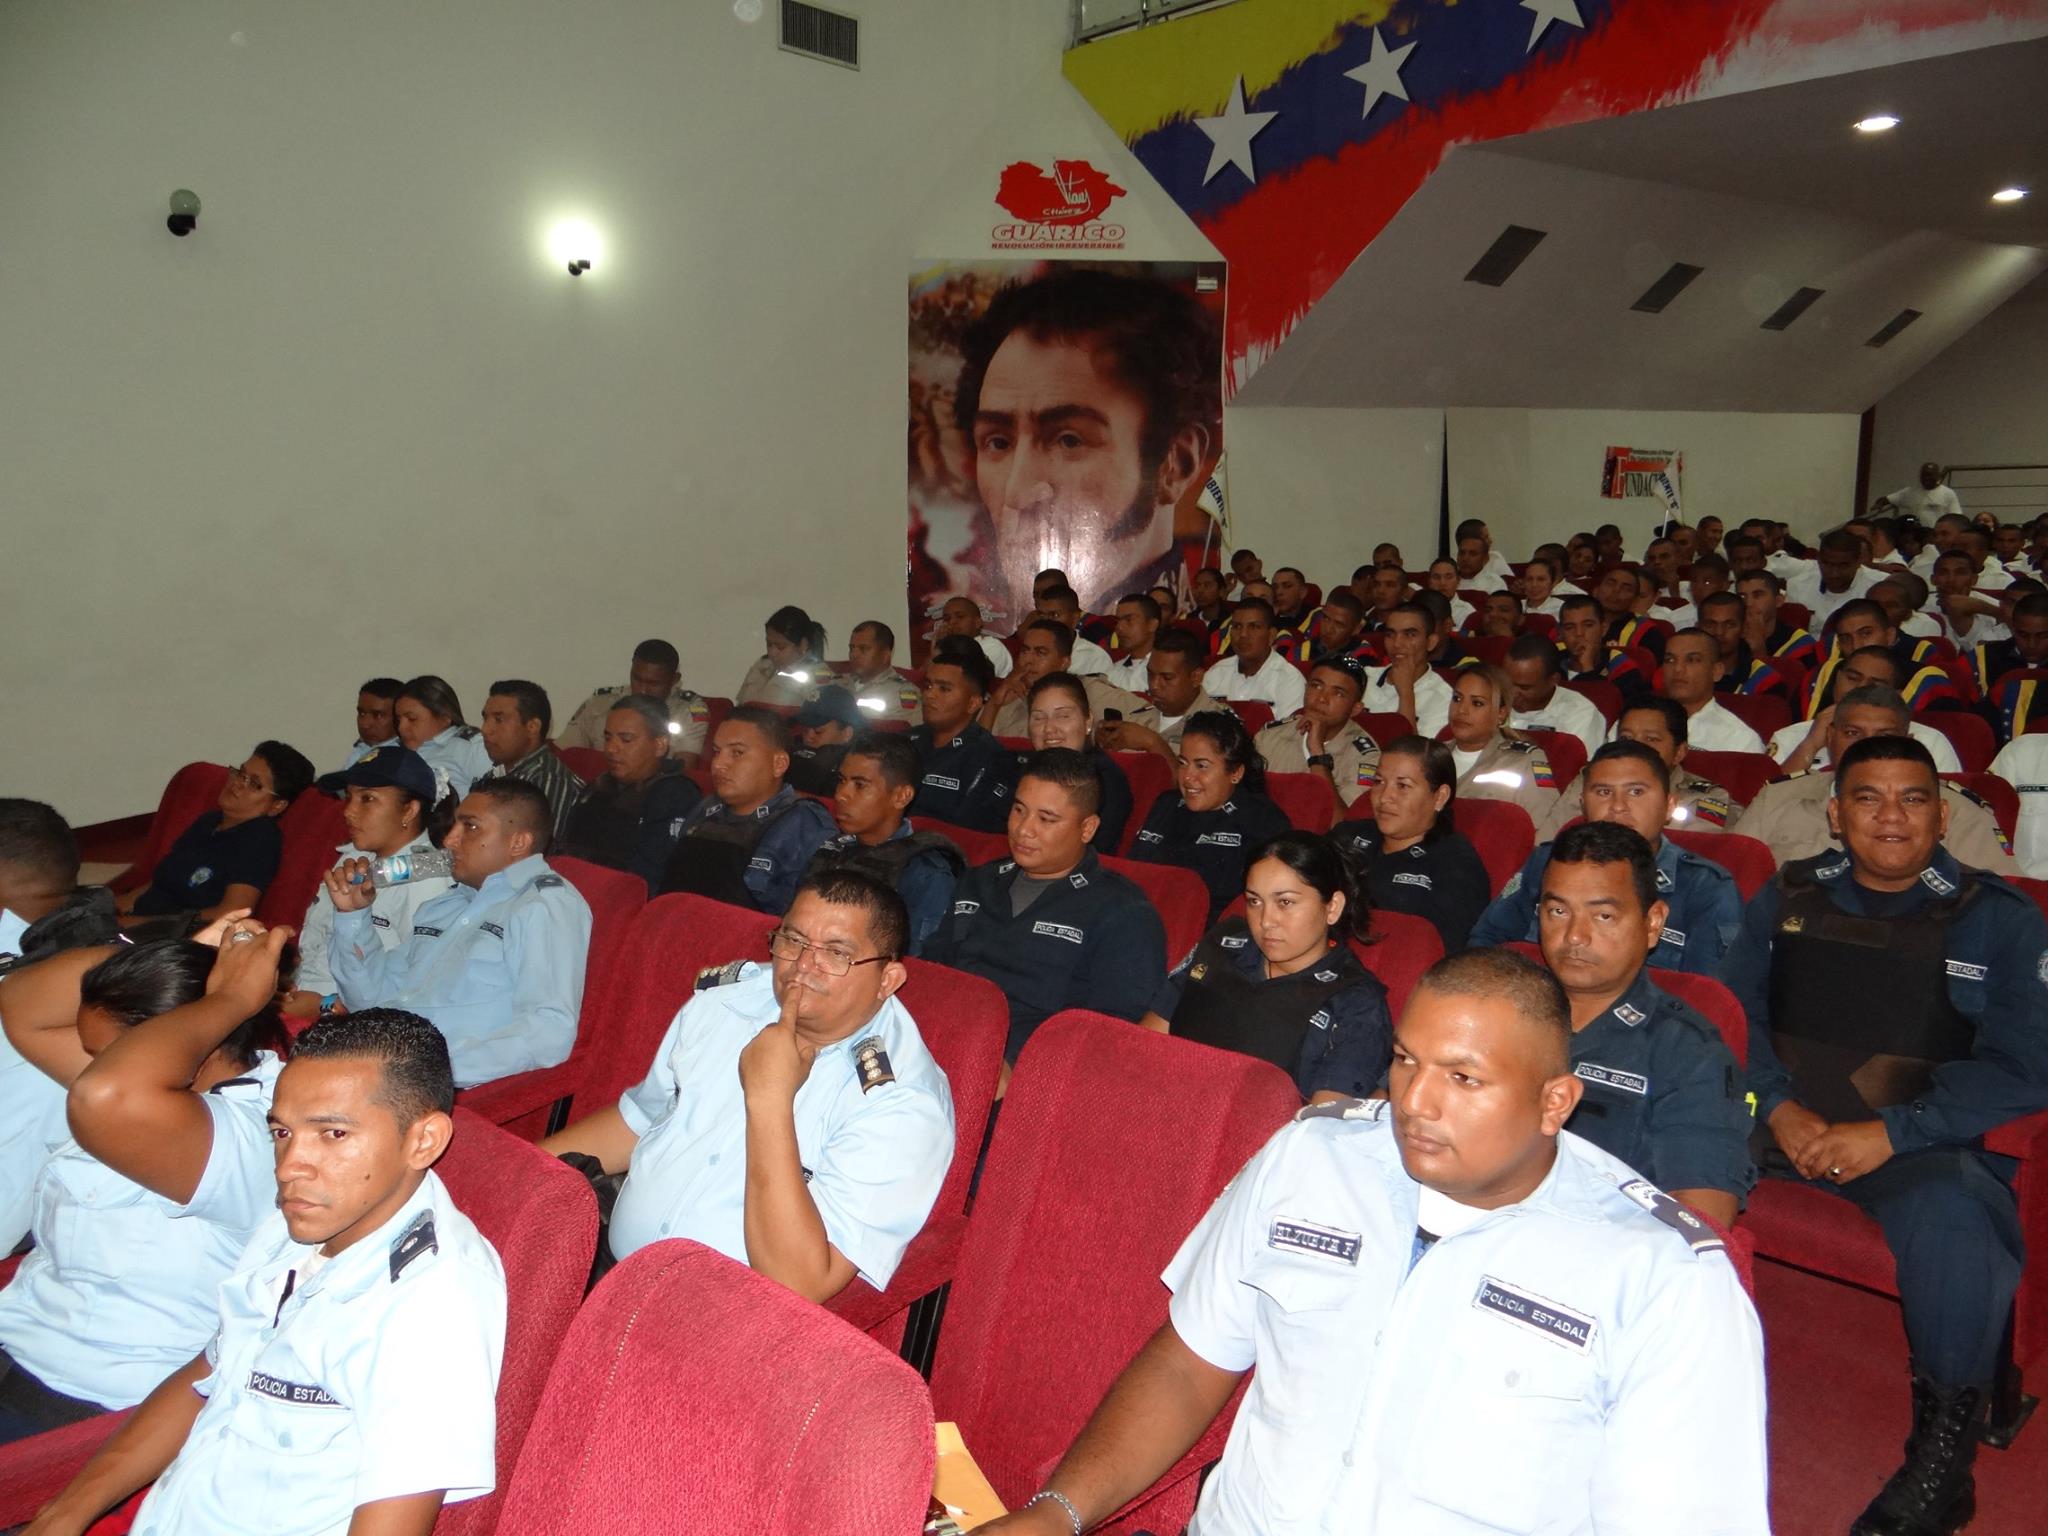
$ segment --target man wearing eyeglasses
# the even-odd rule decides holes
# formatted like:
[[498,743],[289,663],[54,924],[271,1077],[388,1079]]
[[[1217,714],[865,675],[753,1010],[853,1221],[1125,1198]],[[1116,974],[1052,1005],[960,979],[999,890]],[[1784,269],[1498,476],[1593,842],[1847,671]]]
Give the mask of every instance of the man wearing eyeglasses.
[[896,892],[858,872],[836,870],[807,876],[770,942],[771,964],[738,961],[704,974],[655,1053],[648,1075],[615,1105],[587,1117],[542,1144],[592,1174],[625,1175],[601,1246],[599,1266],[670,1237],[700,1241],[821,1302],[857,1277],[884,1289],[931,1209],[952,1158],[954,1137],[951,1089],[896,994],[904,981],[908,915]]

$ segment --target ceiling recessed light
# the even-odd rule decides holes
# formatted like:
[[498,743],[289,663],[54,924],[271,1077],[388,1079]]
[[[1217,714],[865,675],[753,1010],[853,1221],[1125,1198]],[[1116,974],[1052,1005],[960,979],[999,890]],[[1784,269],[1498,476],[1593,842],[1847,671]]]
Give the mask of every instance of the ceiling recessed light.
[[2020,201],[2028,195],[2027,189],[2011,185],[1992,194],[1991,201],[1998,203],[2010,203]]
[[1901,119],[1896,116],[1888,114],[1876,114],[1857,121],[1854,126],[1857,131],[1869,134],[1881,133],[1892,129],[1899,125]]

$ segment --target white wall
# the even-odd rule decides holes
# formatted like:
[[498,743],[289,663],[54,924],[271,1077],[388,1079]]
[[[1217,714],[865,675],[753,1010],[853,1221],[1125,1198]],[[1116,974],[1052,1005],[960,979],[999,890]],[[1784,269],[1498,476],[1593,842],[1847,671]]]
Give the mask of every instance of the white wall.
[[[809,605],[841,648],[849,625],[871,615],[904,624],[905,283],[912,257],[983,254],[998,169],[1009,159],[1094,151],[1130,191],[1131,256],[1213,255],[1059,76],[1066,0],[862,0],[864,64],[857,74],[779,52],[772,16],[746,26],[723,1],[361,0],[348,6],[12,0],[0,16],[0,404],[6,435],[7,558],[0,565],[0,642],[8,664],[0,791],[49,798],[77,823],[149,807],[172,766],[197,756],[231,760],[274,733],[330,766],[349,744],[355,686],[371,673],[444,672],[473,709],[494,676],[534,676],[567,712],[592,686],[622,680],[629,646],[650,633],[673,637],[699,690],[729,694],[760,645],[760,619],[786,600]],[[571,212],[598,223],[609,245],[593,274],[574,281],[544,253],[544,229]],[[184,185],[205,200],[198,233],[181,243],[164,232],[165,198]]]
[[1812,534],[1850,515],[1854,504],[1859,417],[1839,415],[1484,409],[1455,409],[1448,412],[1452,521],[1475,516],[1487,521],[1496,543],[1514,559],[1523,559],[1534,545],[1612,521],[1622,528],[1632,553],[1639,553],[1654,516],[1651,502],[1605,500],[1597,494],[1606,447],[1676,448],[1684,453],[1684,515],[1689,522],[1713,513],[1732,526],[1748,516],[1769,515],[1786,521],[1803,534]]

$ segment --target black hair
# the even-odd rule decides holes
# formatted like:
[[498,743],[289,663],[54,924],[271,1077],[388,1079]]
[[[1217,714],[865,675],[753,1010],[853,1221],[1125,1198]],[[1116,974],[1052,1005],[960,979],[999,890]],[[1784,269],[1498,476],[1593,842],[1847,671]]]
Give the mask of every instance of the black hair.
[[723,723],[737,723],[749,726],[758,731],[769,744],[771,751],[787,754],[792,750],[793,743],[789,719],[775,710],[760,704],[750,703],[736,706],[728,712]]
[[1080,606],[1079,596],[1071,586],[1062,581],[1057,583],[1049,584],[1038,596],[1039,602],[1070,604],[1077,608]]
[[545,793],[530,781],[507,776],[478,779],[470,786],[469,794],[488,800],[499,815],[533,836],[532,854],[546,855],[551,845],[552,812]]
[[1590,608],[1598,612],[1600,607],[1596,598],[1586,594],[1576,594],[1564,598],[1560,604],[1560,617],[1569,612],[1580,611]]
[[1084,818],[1098,814],[1101,802],[1101,784],[1095,766],[1083,752],[1067,748],[1045,748],[1025,755],[1019,767],[1018,782],[1020,787],[1024,779],[1034,779],[1053,784],[1065,790],[1076,808]]
[[1658,898],[1655,854],[1648,842],[1634,829],[1615,821],[1579,822],[1563,830],[1551,845],[1550,865],[1589,863],[1599,865],[1627,863],[1640,910],[1645,913]]
[[1068,580],[1067,574],[1063,569],[1056,567],[1048,567],[1037,572],[1033,579],[1034,587],[1040,582],[1050,578],[1054,583],[1065,584]]
[[1667,795],[1670,791],[1670,771],[1661,756],[1646,744],[1626,739],[1619,739],[1602,744],[1587,764],[1588,776],[1592,768],[1606,762],[1629,761],[1640,763],[1648,769]]
[[2023,617],[2048,618],[2048,592],[2031,592],[2014,604],[2013,617]]
[[538,720],[541,726],[541,735],[544,742],[550,733],[552,718],[551,702],[545,689],[539,684],[523,679],[509,679],[494,682],[490,685],[487,696],[502,696],[511,699],[517,708],[522,723]]
[[[1759,567],[1742,573],[1736,580],[1739,588],[1741,583],[1753,580],[1761,580],[1769,585],[1774,594],[1782,596],[1785,587],[1783,579],[1768,569]],[[1758,542],[1750,539],[1750,543]]]
[[1310,675],[1318,671],[1328,671],[1336,673],[1346,678],[1361,699],[1367,686],[1365,669],[1348,655],[1336,655],[1313,663],[1309,669]]
[[1692,572],[1696,576],[1703,571],[1715,572],[1725,576],[1731,574],[1731,568],[1728,561],[1718,551],[1696,555],[1691,563]]
[[983,649],[971,637],[947,636],[935,645],[927,666],[949,665],[958,669],[976,694],[985,700],[994,687],[995,679],[993,664]]
[[1231,557],[1230,563],[1233,569],[1242,561],[1258,561],[1258,556],[1249,546],[1235,549]]
[[1329,931],[1333,937],[1364,936],[1369,930],[1369,910],[1363,885],[1354,876],[1351,867],[1327,838],[1293,828],[1271,838],[1251,850],[1245,864],[1247,881],[1251,870],[1264,859],[1276,859],[1309,884],[1325,902],[1339,893],[1345,897],[1344,911]]
[[1027,708],[1036,704],[1042,694],[1055,690],[1067,693],[1080,704],[1084,713],[1092,718],[1092,704],[1082,679],[1070,672],[1061,670],[1048,673],[1029,686],[1027,694]]
[[1482,947],[1467,950],[1434,963],[1422,977],[1415,990],[1509,1002],[1515,1015],[1542,1031],[1552,1051],[1546,1076],[1558,1076],[1570,1070],[1571,1018],[1569,1003],[1561,984],[1549,970],[1516,951],[1503,947]]
[[1555,676],[1562,671],[1562,658],[1553,641],[1545,635],[1534,633],[1517,636],[1506,652],[1507,662],[1536,661],[1542,664],[1546,676]]
[[[186,939],[164,939],[121,948],[86,971],[80,979],[80,1005],[97,1009],[122,1028],[131,1028],[204,997],[207,979],[218,955],[214,948]],[[244,1069],[254,1064],[259,1050],[277,1037],[277,1020],[269,1005],[237,1026],[219,1046],[225,1057]]]
[[1939,786],[1940,776],[1931,754],[1925,745],[1908,734],[1886,736],[1867,736],[1850,745],[1834,767],[1833,795],[1840,797],[1850,769],[1872,762],[1897,761],[1912,762],[1924,768],[1932,782]]
[[1380,773],[1384,776],[1386,758],[1397,755],[1414,758],[1420,764],[1431,794],[1446,788],[1451,792],[1424,838],[1425,843],[1434,843],[1456,831],[1454,813],[1457,790],[1457,769],[1455,759],[1448,745],[1416,734],[1409,734],[1394,739],[1382,747]]
[[1298,568],[1290,566],[1280,566],[1273,574],[1275,579],[1282,574],[1294,574],[1304,585],[1308,585],[1307,579],[1304,572]]
[[1181,628],[1175,627],[1162,630],[1154,642],[1153,653],[1179,656],[1193,666],[1206,669],[1209,661],[1208,644],[1204,639]]
[[1129,593],[1118,598],[1115,606],[1120,607],[1127,603],[1137,606],[1145,618],[1156,623],[1163,619],[1163,611],[1157,601],[1147,593]]
[[1428,597],[1436,597],[1442,603],[1441,595],[1426,589],[1414,597],[1394,606],[1388,613],[1389,619],[1405,614],[1413,616],[1420,620],[1426,633],[1434,630],[1442,620],[1448,618],[1449,609],[1445,604],[1441,617],[1424,599]]
[[413,698],[434,714],[446,719],[453,725],[467,724],[457,694],[446,680],[435,674],[422,674],[411,679],[403,685],[400,698]]
[[1466,519],[1457,524],[1452,541],[1457,544],[1469,538],[1485,540],[1486,528],[1484,522],[1478,519]]
[[76,888],[82,859],[74,832],[62,816],[50,805],[27,798],[0,798],[0,863],[17,867],[39,879],[54,895]]
[[1906,681],[1909,673],[1908,663],[1889,647],[1882,645],[1872,645],[1859,648],[1849,653],[1844,661],[1857,658],[1882,658],[1889,668],[1895,690]]
[[858,908],[866,917],[871,941],[879,955],[893,961],[905,954],[911,927],[905,903],[894,889],[865,874],[844,867],[828,869],[809,874],[799,884],[791,905],[808,893],[831,905]]
[[865,620],[855,625],[853,632],[857,634],[862,630],[870,631],[879,645],[893,653],[896,643],[895,633],[889,625],[879,620]]
[[402,1128],[409,1128],[428,1112],[451,1113],[455,1102],[455,1084],[447,1043],[440,1030],[424,1017],[400,1008],[374,1007],[320,1019],[296,1040],[292,1060],[366,1058],[379,1062],[380,1084],[373,1097],[390,1111]]
[[312,786],[317,774],[313,764],[301,753],[287,744],[276,740],[265,740],[257,744],[251,754],[269,766],[273,775],[275,795],[289,805]]
[[1216,362],[1220,326],[1210,311],[1180,290],[1157,280],[1056,263],[1057,271],[1002,288],[962,339],[962,365],[956,386],[955,420],[965,434],[973,434],[986,372],[1002,342],[1017,330],[1040,342],[1059,337],[1088,338],[1097,361],[1145,403],[1141,451],[1148,468],[1162,464],[1177,433],[1191,425],[1205,433],[1205,449],[1220,443],[1222,419],[1221,381]]
[[1831,626],[1838,629],[1845,620],[1854,617],[1865,617],[1874,618],[1888,630],[1896,627],[1881,605],[1867,598],[1856,598],[1842,604],[1835,611],[1830,621]]
[[1213,742],[1228,768],[1245,770],[1236,790],[1248,794],[1264,794],[1266,763],[1253,742],[1251,734],[1237,715],[1228,709],[1196,713],[1183,723],[1181,738],[1184,753],[1188,736],[1202,736]]
[[826,630],[802,609],[794,605],[784,605],[773,612],[766,620],[764,626],[801,647],[806,654],[822,660],[827,646]]
[[1369,579],[1379,567],[1373,564],[1368,564],[1355,567],[1350,578],[1354,582],[1361,579]]
[[1270,626],[1276,619],[1276,612],[1271,603],[1263,598],[1255,596],[1242,596],[1230,605],[1233,614],[1248,610],[1257,610]]
[[654,663],[673,673],[680,671],[680,658],[676,647],[666,640],[651,638],[638,643],[632,655],[632,663]]
[[1676,746],[1685,747],[1689,741],[1689,717],[1683,706],[1674,700],[1662,695],[1644,695],[1631,702],[1625,702],[1617,717],[1617,727],[1630,713],[1651,712],[1658,714]]
[[1333,607],[1342,608],[1356,616],[1362,617],[1366,610],[1366,604],[1353,592],[1347,587],[1335,587],[1323,600],[1322,606],[1326,608]]
[[359,690],[359,694],[368,694],[384,700],[389,703],[394,703],[404,690],[405,684],[401,679],[380,676],[372,678],[362,684]]
[[1710,594],[1701,600],[1697,606],[1702,613],[1709,605],[1734,606],[1739,610],[1743,602],[1738,594],[1727,590]]
[[1036,631],[1044,632],[1051,636],[1055,650],[1061,655],[1071,657],[1076,639],[1074,629],[1056,620],[1039,616],[1027,620],[1019,629],[1020,635]]
[[862,756],[874,760],[885,784],[892,789],[919,784],[921,769],[919,757],[906,734],[872,729],[859,731],[846,746],[844,757]]
[[652,734],[664,741],[670,740],[672,720],[665,701],[645,695],[628,693],[617,697],[607,709],[606,714],[622,711],[635,713]]

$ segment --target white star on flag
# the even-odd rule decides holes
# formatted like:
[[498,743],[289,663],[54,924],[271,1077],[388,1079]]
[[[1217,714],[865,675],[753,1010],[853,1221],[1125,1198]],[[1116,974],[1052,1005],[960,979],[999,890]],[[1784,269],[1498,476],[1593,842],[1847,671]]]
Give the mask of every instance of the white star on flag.
[[1371,55],[1366,63],[1345,72],[1346,77],[1363,85],[1366,92],[1362,117],[1369,116],[1377,103],[1383,96],[1393,96],[1406,103],[1410,99],[1399,74],[1408,55],[1414,51],[1416,43],[1408,43],[1397,49],[1388,49],[1376,27],[1371,29]]
[[1224,113],[1219,116],[1194,118],[1194,122],[1212,141],[1212,152],[1203,180],[1205,186],[1227,165],[1236,164],[1249,181],[1257,181],[1251,141],[1279,114],[1275,112],[1246,112],[1241,74],[1236,80]]
[[1521,8],[1530,10],[1534,17],[1534,25],[1526,51],[1532,51],[1553,20],[1583,30],[1585,25],[1578,9],[1577,0],[1520,0]]

